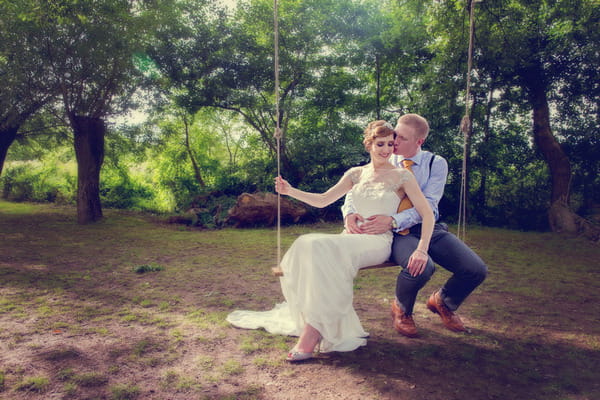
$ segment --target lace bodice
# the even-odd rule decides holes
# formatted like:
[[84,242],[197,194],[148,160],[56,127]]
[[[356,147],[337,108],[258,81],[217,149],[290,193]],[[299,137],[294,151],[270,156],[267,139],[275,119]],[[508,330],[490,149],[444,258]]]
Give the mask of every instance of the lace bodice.
[[398,168],[375,172],[371,164],[365,166],[352,168],[346,172],[351,178],[353,183],[352,194],[352,201],[356,212],[366,218],[370,216],[378,214],[389,215],[395,214],[401,199],[397,193],[398,190],[407,179],[409,179],[411,173],[407,170]]

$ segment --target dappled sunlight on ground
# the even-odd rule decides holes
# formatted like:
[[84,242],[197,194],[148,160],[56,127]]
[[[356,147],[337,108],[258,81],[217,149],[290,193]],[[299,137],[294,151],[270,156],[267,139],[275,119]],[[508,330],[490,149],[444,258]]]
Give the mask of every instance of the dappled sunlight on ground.
[[[513,399],[588,400],[600,398],[600,386],[595,372],[600,355],[599,292],[595,281],[585,281],[590,275],[589,259],[600,256],[598,248],[575,242],[570,246],[557,246],[551,235],[475,228],[468,234],[490,266],[490,276],[458,311],[470,331],[464,334],[447,331],[425,305],[426,298],[450,276],[441,269],[418,296],[414,317],[421,337],[409,340],[392,330],[390,308],[398,268],[361,271],[355,281],[355,307],[365,329],[370,333],[367,345],[349,353],[329,353],[299,365],[285,364],[284,357],[296,339],[257,331],[232,328],[224,317],[236,308],[266,310],[282,300],[278,279],[270,275],[275,245],[273,230],[259,229],[207,231],[177,229],[142,216],[108,210],[109,218],[100,225],[78,227],[69,216],[75,210],[27,206],[21,215],[13,204],[9,214],[3,214],[0,202],[0,376],[0,398],[8,400],[62,398],[111,398],[116,391],[140,399],[327,399],[386,400]],[[295,225],[283,228],[284,248],[299,234],[310,231],[338,231],[337,224]],[[569,270],[560,262],[566,250],[575,246],[580,250],[570,256]],[[535,249],[520,250],[510,247],[527,239]],[[539,272],[538,260],[543,258],[543,273]],[[144,265],[157,267],[134,272]]]

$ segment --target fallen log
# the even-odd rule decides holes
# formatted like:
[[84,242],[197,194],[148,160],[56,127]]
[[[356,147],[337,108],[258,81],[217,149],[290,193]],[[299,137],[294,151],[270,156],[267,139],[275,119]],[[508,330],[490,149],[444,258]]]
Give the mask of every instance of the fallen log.
[[[277,222],[277,195],[270,193],[256,193],[254,194],[244,193],[238,196],[236,204],[228,210],[227,222],[232,222],[237,227],[261,225],[272,226]],[[287,221],[298,222],[307,212],[306,208],[300,204],[293,202],[283,196],[280,200],[281,210],[281,221]]]

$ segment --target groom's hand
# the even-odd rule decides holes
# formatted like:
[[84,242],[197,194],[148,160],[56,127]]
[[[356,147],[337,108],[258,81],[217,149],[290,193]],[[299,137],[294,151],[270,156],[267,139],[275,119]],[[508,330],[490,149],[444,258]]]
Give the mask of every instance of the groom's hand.
[[363,232],[362,228],[357,225],[357,222],[364,222],[364,219],[360,214],[354,213],[350,214],[348,214],[345,218],[345,225],[346,231],[347,233],[356,234],[361,234],[366,232]]
[[362,228],[363,233],[370,234],[381,234],[391,230],[391,217],[387,215],[375,215],[370,217],[369,217],[365,223],[361,225],[361,230]]

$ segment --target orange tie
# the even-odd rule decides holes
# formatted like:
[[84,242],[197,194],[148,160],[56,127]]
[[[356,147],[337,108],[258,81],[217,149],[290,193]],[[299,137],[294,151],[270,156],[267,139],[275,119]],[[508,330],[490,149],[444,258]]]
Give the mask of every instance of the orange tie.
[[[397,212],[399,213],[402,211],[409,209],[413,207],[413,205],[409,198],[405,195],[401,201],[398,207]],[[408,159],[405,159],[401,161],[401,162],[404,168],[409,170],[412,174],[412,170],[411,166],[415,163],[413,161]],[[409,229],[406,229],[397,233],[401,235],[406,235],[409,233]]]

